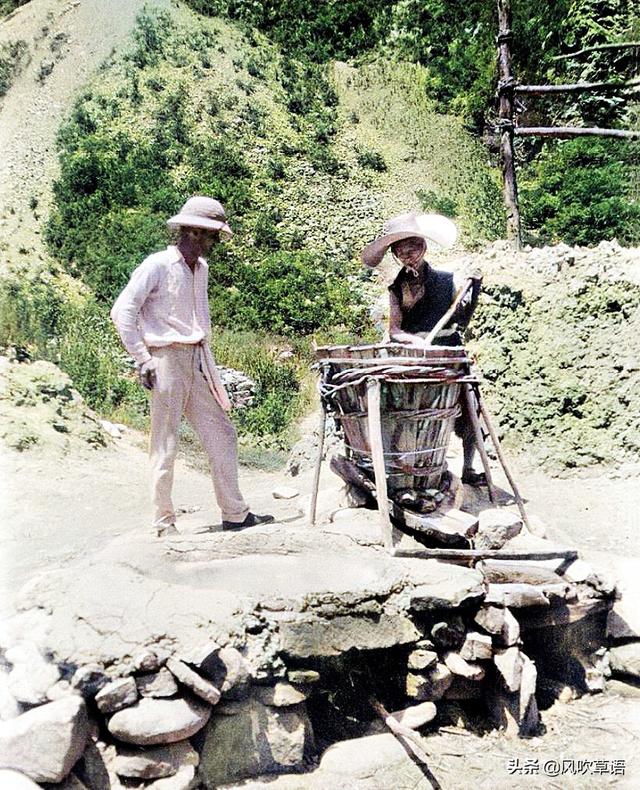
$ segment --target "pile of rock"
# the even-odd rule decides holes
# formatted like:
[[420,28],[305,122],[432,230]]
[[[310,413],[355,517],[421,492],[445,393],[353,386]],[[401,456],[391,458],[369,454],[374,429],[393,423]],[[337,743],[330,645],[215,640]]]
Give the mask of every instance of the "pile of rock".
[[[248,665],[238,650],[228,647],[190,656],[189,664],[159,648],[146,649],[135,657],[127,674],[113,679],[101,666],[86,666],[75,669],[56,665],[33,644],[22,641],[4,652],[4,672],[0,673],[0,770],[18,772],[4,775],[3,788],[37,787],[24,782],[59,783],[60,790],[102,790],[134,785],[155,790],[189,790],[196,782],[196,769],[202,760],[201,778],[209,787],[253,775],[301,770],[313,748],[312,730],[304,705],[309,687],[319,678],[313,671],[295,671],[273,685],[251,687]],[[197,733],[202,757],[189,741]]]
[[43,360],[32,362],[4,357],[0,359],[0,385],[2,396],[0,403],[0,437],[7,446],[21,451],[35,445],[55,446],[65,452],[75,442],[85,442],[94,446],[106,445],[105,435],[96,417],[87,407],[79,393],[74,389],[70,378],[55,365]]
[[253,405],[257,391],[257,383],[252,379],[243,373],[234,369],[221,366],[217,366],[219,372],[224,385],[234,408],[245,408]]

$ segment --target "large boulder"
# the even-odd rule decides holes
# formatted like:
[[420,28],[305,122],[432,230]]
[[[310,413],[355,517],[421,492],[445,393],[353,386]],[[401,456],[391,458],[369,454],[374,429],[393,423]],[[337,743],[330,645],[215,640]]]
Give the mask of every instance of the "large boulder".
[[37,782],[61,782],[69,773],[84,750],[89,731],[89,722],[84,701],[78,695],[69,697],[37,707],[9,721],[0,723],[0,767],[18,770]]
[[302,771],[305,758],[313,748],[313,733],[304,704],[275,708],[265,705],[253,696],[243,701],[234,703],[234,715],[214,715],[207,726],[199,773],[202,780],[207,788],[213,788],[263,774],[275,774]]

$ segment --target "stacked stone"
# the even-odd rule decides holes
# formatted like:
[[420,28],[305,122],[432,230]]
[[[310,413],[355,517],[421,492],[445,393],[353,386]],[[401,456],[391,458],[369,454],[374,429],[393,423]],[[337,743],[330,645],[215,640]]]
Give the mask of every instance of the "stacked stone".
[[[83,666],[70,675],[50,660],[34,644],[22,642],[4,652],[4,672],[0,672],[0,777],[3,790],[26,790],[40,783],[59,783],[60,790],[115,790],[135,783],[136,787],[157,790],[188,790],[199,780],[212,787],[252,776],[303,770],[314,748],[313,735],[305,704],[310,688],[319,678],[318,672],[299,670],[286,673],[282,666],[279,680],[267,674],[260,679],[273,685],[253,685],[249,667],[239,650],[230,647],[205,649],[182,660],[157,647],[140,652],[120,677],[111,678],[100,665]],[[200,755],[190,740],[198,733]],[[201,762],[201,776],[195,776]]]
[[466,622],[458,615],[432,623],[428,637],[418,642],[408,657],[406,685],[407,696],[415,701],[437,703],[444,708],[448,702],[479,699],[483,698],[488,702],[491,715],[496,725],[514,734],[531,734],[538,726],[538,715],[535,697],[536,681],[535,665],[521,650],[519,623],[508,608],[483,605],[472,620]]
[[218,371],[227,392],[232,403],[235,408],[246,408],[253,405],[257,391],[257,383],[252,379],[243,373],[234,369],[218,366]]

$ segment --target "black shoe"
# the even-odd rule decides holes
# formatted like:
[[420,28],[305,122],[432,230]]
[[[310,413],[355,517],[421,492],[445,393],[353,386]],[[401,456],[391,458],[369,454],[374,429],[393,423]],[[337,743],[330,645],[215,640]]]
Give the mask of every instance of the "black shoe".
[[251,512],[250,512],[242,522],[222,521],[222,529],[226,531],[238,531],[247,528],[274,522],[276,518],[272,515],[257,515]]

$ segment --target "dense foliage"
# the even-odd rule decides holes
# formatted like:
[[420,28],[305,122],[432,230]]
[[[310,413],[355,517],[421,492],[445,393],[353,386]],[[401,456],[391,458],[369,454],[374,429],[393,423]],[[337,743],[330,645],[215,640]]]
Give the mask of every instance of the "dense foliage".
[[535,228],[539,242],[550,243],[559,240],[569,240],[575,244],[588,245],[613,236],[622,244],[632,246],[640,244],[640,203],[625,198],[629,185],[629,174],[640,167],[638,145],[616,142],[614,151],[610,141],[575,139],[544,147],[541,153],[528,169],[521,183],[523,212],[530,227]]
[[[333,58],[351,58],[379,52],[425,65],[428,74],[427,89],[443,111],[460,113],[476,132],[491,128],[495,118],[497,3],[484,0],[380,0],[320,3],[309,0],[188,0],[201,13],[226,15],[264,30],[290,54],[320,62]],[[519,149],[519,164],[526,170],[527,185],[522,220],[533,242],[560,241],[594,244],[602,238],[617,237],[632,241],[639,239],[634,221],[637,196],[631,191],[634,178],[621,180],[611,174],[621,163],[637,175],[638,162],[626,152],[621,154],[619,141],[607,140],[599,148],[595,162],[588,143],[577,143],[570,154],[555,142],[523,142]],[[631,0],[512,0],[513,70],[520,83],[600,81],[637,75],[637,50],[592,52],[587,58],[555,60],[555,56],[581,48],[624,39],[637,40],[640,36],[640,16]],[[528,101],[521,106],[520,125],[550,125],[565,124],[612,126],[638,125],[626,95],[603,91]],[[567,211],[554,210],[554,205],[564,206],[568,187],[560,192],[547,163],[565,161],[576,169],[574,180],[580,197],[590,203],[590,186],[594,186],[594,206],[583,205],[584,215],[596,215],[599,221],[573,232],[582,223],[567,221]],[[604,211],[597,195],[613,188],[612,205]],[[534,194],[550,196],[543,210]]]

